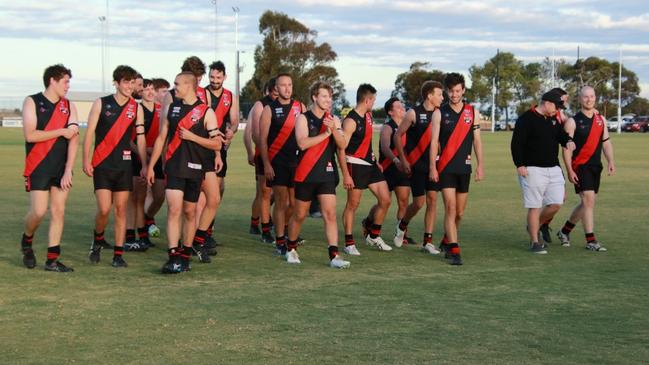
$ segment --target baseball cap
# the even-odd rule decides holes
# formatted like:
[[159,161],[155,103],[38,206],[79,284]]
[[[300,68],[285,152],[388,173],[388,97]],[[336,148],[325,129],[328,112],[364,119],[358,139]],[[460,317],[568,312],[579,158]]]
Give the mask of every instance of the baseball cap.
[[566,108],[562,99],[561,98],[562,96],[558,91],[552,90],[543,94],[541,100],[551,102],[559,109],[566,109]]

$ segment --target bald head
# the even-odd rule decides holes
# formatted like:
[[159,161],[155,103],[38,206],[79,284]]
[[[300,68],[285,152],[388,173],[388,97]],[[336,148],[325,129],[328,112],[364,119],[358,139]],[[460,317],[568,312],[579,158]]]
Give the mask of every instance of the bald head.
[[174,84],[176,92],[177,98],[185,99],[193,94],[195,97],[195,91],[197,87],[197,83],[198,81],[196,77],[193,73],[185,71],[180,73],[176,76]]
[[589,111],[595,109],[596,100],[596,96],[594,88],[590,86],[583,86],[580,90],[579,95],[580,103],[583,110]]

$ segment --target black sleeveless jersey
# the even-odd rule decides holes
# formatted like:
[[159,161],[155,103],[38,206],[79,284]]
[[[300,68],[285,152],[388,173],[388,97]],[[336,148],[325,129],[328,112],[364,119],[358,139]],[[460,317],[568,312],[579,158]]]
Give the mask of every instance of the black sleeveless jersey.
[[[292,109],[294,102],[292,98],[289,103],[284,105],[277,100],[272,101],[269,105],[271,112],[271,123],[267,140],[268,142],[269,154],[274,141],[280,137],[280,133],[290,112],[296,114],[296,111]],[[285,142],[273,160],[274,163],[278,163],[284,165],[294,166],[297,162],[296,158],[297,156],[298,148],[295,136],[295,129],[294,126]],[[297,111],[298,115],[301,114],[301,110]],[[296,115],[294,119],[298,119]]]
[[[131,103],[132,98],[123,105],[119,105],[113,94],[101,98],[101,110],[95,132],[95,154],[98,153],[100,144],[106,139],[106,143],[113,149],[95,168],[99,168],[113,170],[120,170],[131,171],[133,157],[131,147],[131,142],[133,134],[133,130],[136,119],[137,111],[137,103]],[[128,120],[129,126],[118,140],[108,140],[106,138],[119,121],[119,117],[123,115]]]
[[[220,131],[225,134],[227,126],[231,124],[230,117],[230,110],[232,106],[232,101],[231,99],[226,107],[224,115],[222,116],[217,115],[217,121],[221,124],[219,128]],[[204,89],[209,90],[210,96],[210,108],[216,112],[220,101],[224,94],[225,94],[226,90],[224,88],[221,95],[217,96],[213,93],[209,87]],[[218,119],[223,119],[221,120]]]
[[168,133],[167,137],[168,145],[167,158],[165,166],[165,173],[171,176],[194,179],[204,177],[203,164],[205,160],[205,153],[206,149],[194,142],[180,139],[177,133],[179,123],[187,116],[191,113],[191,127],[187,128],[193,133],[202,137],[207,137],[208,134],[204,124],[206,106],[201,110],[200,105],[204,103],[198,100],[192,105],[185,104],[181,101],[176,101],[170,105],[168,113]]
[[[300,174],[307,176],[302,182],[310,183],[325,182],[338,182],[338,176],[337,167],[335,159],[336,145],[332,135],[322,143],[328,143],[325,149],[317,159],[309,151],[318,148],[320,144],[313,146],[308,149],[303,151],[299,151],[298,158],[298,167],[296,173],[296,177]],[[320,134],[324,118],[318,118],[310,110],[304,113],[307,120],[308,134],[309,137],[314,137]]]
[[[473,123],[474,119],[467,120],[464,115],[464,103],[462,110],[458,113],[454,111],[448,103],[441,106],[440,110],[441,114],[441,120],[439,140],[441,151],[444,151],[450,137],[458,123]],[[444,171],[449,173],[470,174],[472,170],[471,163],[471,150],[473,142],[473,126],[467,134],[457,152],[448,164]]]
[[[355,121],[356,127],[350,138],[347,148],[345,150],[346,156],[353,156],[363,160],[371,164],[375,164],[375,156],[373,152],[372,145],[373,122],[370,115],[360,116],[353,108],[347,115],[347,117]],[[369,126],[367,123],[366,118],[370,119]],[[369,139],[366,139],[366,134],[369,133]],[[366,149],[366,152],[362,152]]]
[[[398,128],[398,126],[395,121],[391,118],[389,118],[388,122],[384,124],[389,127],[391,131],[390,132],[390,140],[389,149],[393,151],[395,147],[394,142],[394,136]],[[384,155],[383,151],[380,147],[379,150],[379,163],[381,164],[386,160],[386,156]],[[392,162],[388,168],[389,169],[387,170],[396,168],[396,166]],[[384,173],[386,172],[385,170]]]
[[[424,108],[423,104],[420,104],[414,107],[415,119],[412,125],[408,129],[406,135],[407,135],[406,144],[404,151],[404,153],[408,154],[416,148],[424,136],[425,133],[432,133],[432,130],[428,128],[432,122],[432,117],[435,110],[429,111]],[[429,171],[430,153],[430,143],[428,143],[424,151],[419,158],[411,168],[418,171]]]
[[262,104],[263,108],[264,107],[268,105],[274,101],[268,94],[261,99],[259,100]]
[[[67,159],[68,140],[63,137],[58,137],[47,154],[42,159],[34,169],[30,175],[60,176],[63,173]],[[30,96],[35,103],[37,121],[36,130],[45,130],[56,108],[62,108],[61,111],[68,115],[69,120],[70,110],[69,101],[65,100],[61,104],[61,100],[55,103],[50,102],[41,92]],[[26,155],[28,155],[37,144],[42,142],[35,143],[29,142],[25,142]],[[67,121],[66,123],[64,127],[67,127]]]
[[[575,122],[575,129],[573,138],[576,148],[573,152],[573,158],[577,156],[586,142],[591,131],[595,115],[593,117],[589,118],[580,111],[573,118]],[[598,166],[602,166],[601,158],[602,146],[602,138],[600,138],[598,145],[591,157],[584,165]],[[597,121],[603,123],[602,118]]]

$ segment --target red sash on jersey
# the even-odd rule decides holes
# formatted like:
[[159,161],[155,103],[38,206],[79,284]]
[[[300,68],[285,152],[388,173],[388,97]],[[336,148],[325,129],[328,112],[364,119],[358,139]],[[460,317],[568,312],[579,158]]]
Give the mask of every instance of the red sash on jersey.
[[171,141],[169,141],[165,158],[165,161],[167,161],[171,158],[182,142],[182,140],[179,135],[180,131],[183,127],[188,130],[192,128],[196,121],[200,120],[205,114],[208,108],[207,104],[201,103],[197,105],[179,121]]
[[93,155],[92,162],[92,166],[97,167],[106,158],[111,154],[135,119],[137,110],[137,103],[133,98],[129,98],[129,100],[123,109],[116,121],[99,145],[96,146]]
[[355,152],[350,154],[352,156],[357,158],[364,159],[368,152],[371,142],[373,130],[372,125],[373,125],[372,120],[371,113],[365,113],[365,134],[361,143]]
[[232,104],[232,94],[228,89],[223,89],[223,92],[221,96],[218,104],[215,110],[217,121],[217,128],[220,129],[226,116],[229,111]]
[[[25,164],[25,168],[23,174],[25,177],[30,176],[51,150],[59,137],[36,143],[35,144],[26,157]],[[53,113],[43,131],[49,131],[64,128],[68,121],[70,116],[69,105],[69,101],[62,98],[55,106]]]
[[604,123],[601,116],[597,113],[595,113],[593,118],[593,122],[588,136],[584,144],[577,155],[573,157],[572,165],[573,171],[577,171],[578,168],[590,160],[597,148],[601,140],[603,133]]
[[161,105],[157,103],[154,103],[154,108],[153,117],[149,129],[146,134],[146,147],[153,147],[155,141],[159,134],[160,118],[161,109]]
[[[393,161],[392,159],[385,158],[381,163],[382,170],[385,171],[388,167],[392,165]],[[404,133],[401,137],[402,146],[405,148],[406,140],[406,134]],[[396,147],[392,149],[392,151],[393,155],[397,156],[398,152],[396,148]]]
[[207,103],[207,99],[206,92],[205,88],[198,86],[196,90],[196,95],[199,100],[205,104]]
[[[317,145],[310,147],[305,153],[298,165],[295,173],[294,180],[296,182],[303,182],[306,178],[316,163],[320,158],[326,149],[330,142],[330,138],[326,138]],[[323,123],[320,129],[319,134],[323,133],[327,128],[325,124]],[[328,117],[330,113],[325,112],[324,118]]]
[[296,116],[301,113],[301,105],[299,101],[294,101],[292,106],[284,122],[284,123],[277,136],[268,150],[269,158],[272,161],[277,154],[282,148],[290,136],[294,131]]
[[454,129],[449,138],[447,143],[440,156],[437,166],[438,173],[441,173],[456,154],[466,137],[473,127],[474,119],[474,112],[473,108],[470,104],[466,104],[463,109],[463,111],[460,115]]
[[426,129],[414,149],[406,156],[408,161],[410,165],[414,165],[421,157],[426,150],[430,145],[432,137],[432,121]]

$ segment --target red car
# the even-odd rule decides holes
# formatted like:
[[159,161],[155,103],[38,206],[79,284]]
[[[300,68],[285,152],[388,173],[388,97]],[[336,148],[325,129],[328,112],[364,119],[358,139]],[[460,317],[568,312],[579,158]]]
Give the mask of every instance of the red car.
[[624,131],[629,132],[648,132],[649,130],[649,116],[641,116],[634,118],[631,122],[627,123],[623,126]]

